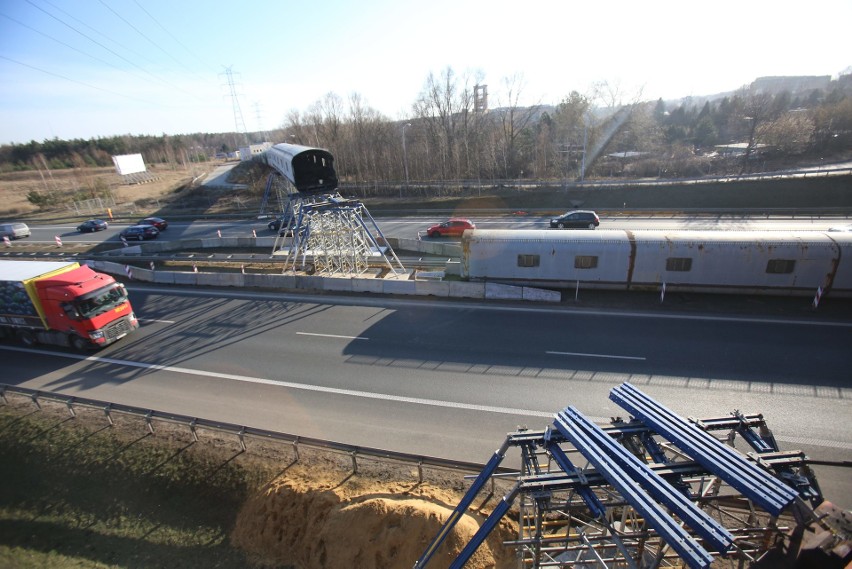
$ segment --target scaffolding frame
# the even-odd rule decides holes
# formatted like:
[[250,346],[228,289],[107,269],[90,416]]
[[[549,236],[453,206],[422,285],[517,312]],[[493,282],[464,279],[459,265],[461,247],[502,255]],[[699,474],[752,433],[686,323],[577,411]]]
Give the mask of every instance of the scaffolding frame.
[[273,254],[285,255],[285,271],[304,271],[310,269],[316,274],[327,276],[338,274],[347,275],[362,275],[372,267],[379,266],[396,275],[405,274],[406,270],[364,204],[360,201],[343,198],[338,192],[311,194],[289,193],[282,212],[282,225],[273,247]]
[[[555,414],[553,425],[538,431],[523,429],[508,435],[414,567],[423,569],[488,480],[501,476],[495,473],[509,448],[519,448],[522,462],[513,485],[449,567],[460,569],[503,517],[517,502],[518,538],[503,544],[516,550],[519,568],[569,567],[573,568],[652,569],[668,567],[745,567],[757,562],[806,523],[816,523],[812,507],[822,502],[821,491],[802,451],[780,451],[762,415],[734,412],[726,418],[682,419],[628,383],[612,390],[610,397],[635,417],[627,422],[617,417],[606,427],[598,427],[571,406]],[[733,448],[738,434],[753,451],[744,454]]]

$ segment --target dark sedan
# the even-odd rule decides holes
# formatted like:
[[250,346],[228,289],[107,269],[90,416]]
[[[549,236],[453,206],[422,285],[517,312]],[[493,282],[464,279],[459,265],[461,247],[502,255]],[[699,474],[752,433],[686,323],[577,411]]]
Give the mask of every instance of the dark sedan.
[[82,233],[87,232],[95,232],[105,230],[108,228],[108,224],[106,221],[98,219],[90,219],[77,226],[77,231]]
[[161,218],[155,217],[148,217],[137,223],[140,225],[148,225],[153,226],[160,231],[167,229],[168,225],[167,221]]
[[271,221],[267,224],[268,230],[277,232],[281,235],[292,234],[292,229],[289,228],[290,222],[289,216],[282,215]]
[[136,240],[141,241],[147,239],[155,239],[159,234],[159,230],[152,225],[138,225],[136,226],[132,226],[125,229],[120,233],[120,237],[124,240]]
[[600,224],[599,216],[594,211],[584,210],[569,211],[560,216],[550,220],[550,228],[585,228],[593,230]]

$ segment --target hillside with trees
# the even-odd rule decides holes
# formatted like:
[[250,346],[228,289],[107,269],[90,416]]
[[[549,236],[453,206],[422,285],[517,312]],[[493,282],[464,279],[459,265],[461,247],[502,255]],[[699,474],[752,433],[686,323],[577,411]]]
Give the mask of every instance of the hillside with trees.
[[430,74],[406,121],[392,120],[369,106],[357,93],[345,99],[331,92],[305,110],[290,110],[279,129],[263,133],[205,133],[153,136],[122,135],[83,140],[52,140],[0,146],[0,172],[112,166],[112,155],[141,153],[147,165],[183,165],[229,155],[239,147],[266,140],[326,148],[334,154],[339,177],[343,183],[399,184],[416,181],[537,179],[570,181],[600,178],[674,178],[732,174],[849,159],[852,152],[852,73],[814,89],[761,81],[728,94],[675,101],[625,101],[617,89],[603,82],[590,94],[571,92],[555,105],[519,106],[523,83],[518,77],[504,80],[493,108],[483,111],[476,103],[476,82],[448,68],[438,75]]

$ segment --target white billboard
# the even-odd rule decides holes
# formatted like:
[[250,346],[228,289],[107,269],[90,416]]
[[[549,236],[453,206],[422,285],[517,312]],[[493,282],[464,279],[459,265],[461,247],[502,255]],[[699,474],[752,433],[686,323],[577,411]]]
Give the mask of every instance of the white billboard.
[[133,154],[129,155],[125,155],[111,156],[115,165],[118,174],[122,176],[142,172],[146,172],[146,168],[141,154]]

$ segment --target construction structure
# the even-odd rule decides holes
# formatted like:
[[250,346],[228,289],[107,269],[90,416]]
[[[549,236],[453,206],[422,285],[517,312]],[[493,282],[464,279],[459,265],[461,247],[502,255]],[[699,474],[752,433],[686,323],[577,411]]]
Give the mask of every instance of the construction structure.
[[[777,552],[779,542],[795,549],[794,536],[801,538],[804,525],[818,523],[813,507],[824,501],[803,452],[781,452],[761,415],[745,415],[736,411],[727,417],[700,420],[682,418],[627,382],[611,390],[610,398],[631,414],[632,420],[614,419],[608,427],[600,427],[570,406],[557,413],[551,426],[539,431],[521,430],[508,435],[414,567],[423,569],[486,484],[497,476],[498,467],[510,447],[520,449],[522,466],[513,485],[449,567],[460,569],[507,513],[518,516],[519,538],[504,544],[517,549],[518,567],[631,568],[684,567],[779,567],[778,560],[765,561]],[[745,455],[734,447],[738,434],[751,450]]]
[[403,275],[406,271],[364,204],[357,200],[344,198],[338,191],[338,179],[333,167],[333,156],[326,150],[289,144],[276,144],[254,158],[265,163],[274,170],[269,176],[261,207],[262,213],[274,202],[280,212],[278,234],[272,253],[285,256],[285,271],[307,271],[325,276],[342,275],[361,275],[371,268],[378,268],[394,275]]

